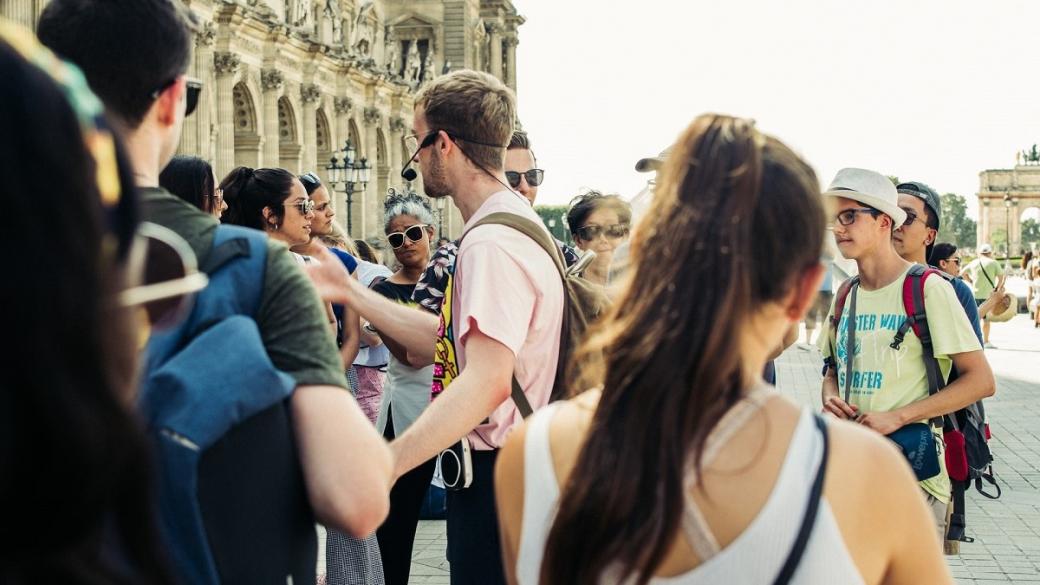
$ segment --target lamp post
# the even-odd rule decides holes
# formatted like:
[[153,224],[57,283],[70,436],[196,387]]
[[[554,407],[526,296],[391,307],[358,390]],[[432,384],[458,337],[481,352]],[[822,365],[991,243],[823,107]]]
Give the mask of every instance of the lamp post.
[[356,161],[356,150],[349,140],[346,140],[342,149],[333,151],[330,164],[326,166],[329,183],[333,190],[342,192],[346,195],[347,217],[347,232],[352,238],[352,205],[354,193],[363,191],[369,181],[371,167],[367,162],[366,157]]
[[442,238],[446,237],[443,230],[443,218],[445,203],[445,197],[437,197],[435,201],[438,217],[438,238]]

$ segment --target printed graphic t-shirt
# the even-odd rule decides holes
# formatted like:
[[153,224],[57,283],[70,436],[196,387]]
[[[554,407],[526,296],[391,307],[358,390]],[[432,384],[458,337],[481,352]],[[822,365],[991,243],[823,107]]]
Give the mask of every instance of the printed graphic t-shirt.
[[[888,412],[921,400],[929,396],[922,344],[911,328],[897,351],[890,347],[894,335],[906,318],[902,295],[905,273],[892,283],[878,290],[867,291],[860,288],[857,293],[855,344],[852,365],[849,403],[858,407],[860,412]],[[952,364],[951,355],[982,349],[950,283],[933,274],[925,282],[925,307],[935,355],[944,378],[948,378]],[[852,298],[846,300],[837,330],[837,338],[832,328],[826,328],[827,335],[820,335],[819,345],[824,358],[833,357],[836,365],[839,395],[844,397],[846,376],[850,374],[846,367],[848,319]],[[941,474],[920,482],[922,488],[943,502],[949,502],[951,486],[945,468],[944,454],[940,453]],[[832,301],[828,322],[835,309]]]
[[[516,358],[514,373],[534,410],[547,404],[554,380],[559,351],[564,301],[563,284],[554,262],[538,244],[520,232],[506,226],[486,225],[472,230],[463,240],[453,266],[447,266],[449,277],[444,287],[441,320],[436,347],[432,394],[435,399],[442,391],[450,392],[450,384],[466,366],[466,338],[475,329],[509,348]],[[481,425],[467,436],[475,450],[490,450],[500,447],[508,433],[522,418],[512,400],[507,398],[492,412],[487,423]],[[524,197],[509,191],[501,191],[488,198],[467,223],[465,230],[493,212],[508,212],[528,218],[540,225],[541,220]]]

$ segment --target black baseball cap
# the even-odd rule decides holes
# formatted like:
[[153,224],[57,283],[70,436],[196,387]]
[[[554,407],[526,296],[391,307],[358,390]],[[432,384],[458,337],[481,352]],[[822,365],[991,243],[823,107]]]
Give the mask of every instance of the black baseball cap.
[[922,200],[935,216],[937,227],[941,224],[941,205],[939,196],[937,192],[926,184],[915,181],[911,181],[897,184],[897,192],[914,196]]

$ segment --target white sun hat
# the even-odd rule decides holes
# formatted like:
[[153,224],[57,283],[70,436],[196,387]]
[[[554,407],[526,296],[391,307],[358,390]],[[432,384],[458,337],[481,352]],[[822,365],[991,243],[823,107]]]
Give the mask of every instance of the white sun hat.
[[824,193],[825,196],[842,197],[854,200],[888,215],[893,219],[895,228],[900,226],[906,221],[906,212],[898,206],[898,191],[890,179],[883,175],[874,171],[856,168],[845,168],[838,171],[835,177]]

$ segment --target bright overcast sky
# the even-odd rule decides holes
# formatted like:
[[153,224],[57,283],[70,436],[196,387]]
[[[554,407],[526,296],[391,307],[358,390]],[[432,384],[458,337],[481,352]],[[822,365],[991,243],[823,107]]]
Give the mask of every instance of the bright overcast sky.
[[513,0],[527,21],[521,28],[518,62],[519,115],[546,175],[538,203],[564,204],[584,186],[634,196],[647,179],[632,169],[637,159],[663,150],[698,113],[714,111],[755,118],[759,128],[780,138],[807,158],[825,185],[840,167],[857,166],[928,183],[941,192],[954,192],[969,198],[969,213],[975,215],[979,171],[1013,166],[1015,152],[1040,141],[1040,1],[990,0],[983,2],[919,0],[796,0],[751,2],[739,0]]

